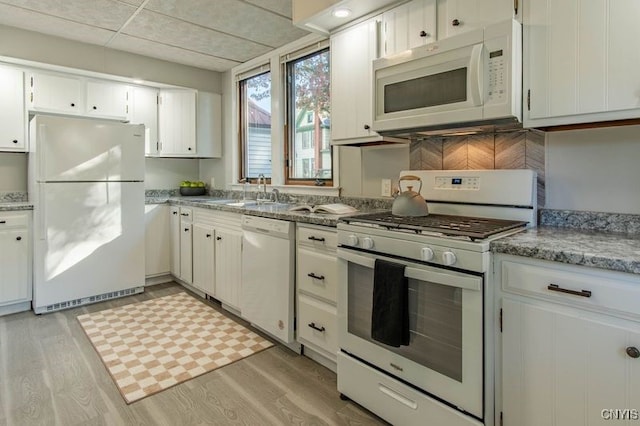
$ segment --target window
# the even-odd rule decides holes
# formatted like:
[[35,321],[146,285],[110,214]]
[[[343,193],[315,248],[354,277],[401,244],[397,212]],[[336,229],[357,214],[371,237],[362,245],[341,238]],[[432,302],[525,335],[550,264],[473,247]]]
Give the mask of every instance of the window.
[[266,72],[239,80],[240,130],[241,157],[240,178],[255,179],[260,175],[270,178],[272,169],[271,158],[272,154],[271,141],[271,72]]
[[288,144],[286,148],[287,166],[286,183],[301,184],[310,183],[322,185],[327,184],[332,184],[332,153],[331,146],[328,142],[330,138],[330,62],[329,49],[324,49],[286,63],[287,85],[287,102]]

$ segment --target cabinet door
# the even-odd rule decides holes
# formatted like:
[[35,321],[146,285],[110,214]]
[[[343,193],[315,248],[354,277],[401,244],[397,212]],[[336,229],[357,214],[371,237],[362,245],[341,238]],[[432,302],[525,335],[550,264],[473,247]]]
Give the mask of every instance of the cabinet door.
[[242,234],[240,230],[231,230],[220,228],[216,228],[215,235],[215,252],[216,256],[215,269],[215,281],[216,285],[215,297],[219,300],[235,308],[239,309],[240,305],[241,283]]
[[159,132],[160,156],[196,156],[196,95],[195,91],[185,90],[160,90],[159,115]]
[[477,29],[481,29],[490,24],[513,18],[516,13],[517,0],[438,0],[437,4],[438,12],[438,40],[460,34],[464,32]]
[[193,275],[192,252],[193,254],[192,223],[182,220],[180,224],[180,279],[188,283],[192,283]]
[[84,92],[84,82],[79,77],[40,73],[35,73],[30,75],[30,80],[29,109],[36,111],[55,112],[69,114],[84,114],[83,96]]
[[414,0],[410,2],[385,12],[382,17],[382,33],[383,38],[382,49],[382,56],[389,56],[416,47],[436,41],[437,32],[436,29],[436,0]]
[[170,271],[171,236],[170,225],[170,209],[167,205],[155,204],[150,204],[145,206],[145,276],[153,276],[165,274]]
[[378,135],[370,129],[373,113],[372,106],[372,60],[377,57],[377,35],[379,23],[379,19],[372,19],[331,36],[331,75],[332,123],[331,136],[333,140],[339,140],[368,137]]
[[203,158],[220,158],[222,155],[222,145],[221,118],[222,114],[221,95],[215,93],[201,92],[197,92],[197,117],[196,140],[198,157]]
[[9,230],[0,232],[0,306],[2,305],[26,301],[31,299],[31,284],[29,281],[29,270],[30,266],[29,257],[29,236],[27,230]]
[[13,151],[26,151],[25,130],[24,91],[24,73],[20,70],[7,67],[0,67],[0,150]]
[[106,81],[88,80],[86,83],[86,114],[90,116],[109,118],[126,119],[127,115],[128,99],[128,86],[118,83]]
[[145,124],[145,155],[152,156],[158,155],[159,151],[158,140],[158,98],[159,92],[156,88],[140,87],[135,86],[130,88],[130,100],[128,120],[133,124]]
[[548,2],[544,0],[528,0],[524,6],[524,64],[525,126],[533,126],[578,123],[630,118],[637,118],[640,105],[640,80],[637,76],[640,65],[640,49],[622,47],[640,38],[640,28],[636,22],[640,12],[640,3],[632,0],[602,1],[572,0],[557,2]]
[[602,409],[640,408],[640,359],[627,356],[627,348],[640,348],[640,326],[635,323],[619,321],[614,323],[599,317],[587,318],[588,314],[566,309],[549,304],[532,304],[503,298],[502,371],[502,408],[504,425],[561,425],[565,426],[609,423],[603,417]]
[[214,229],[211,225],[193,224],[193,285],[212,297],[215,293],[214,280],[215,251],[214,234]]
[[180,235],[181,237],[180,222],[179,207],[173,206],[170,209],[170,245],[171,249],[170,254],[170,271],[173,276],[180,277]]

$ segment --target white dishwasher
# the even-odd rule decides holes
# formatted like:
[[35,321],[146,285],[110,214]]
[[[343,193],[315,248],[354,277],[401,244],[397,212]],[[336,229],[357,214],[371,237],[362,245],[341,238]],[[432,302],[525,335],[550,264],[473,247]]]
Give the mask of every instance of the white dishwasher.
[[287,344],[294,343],[295,293],[294,279],[295,251],[295,228],[293,223],[287,221],[244,215],[242,219],[243,238],[242,261],[242,284],[241,315],[252,324],[265,331]]

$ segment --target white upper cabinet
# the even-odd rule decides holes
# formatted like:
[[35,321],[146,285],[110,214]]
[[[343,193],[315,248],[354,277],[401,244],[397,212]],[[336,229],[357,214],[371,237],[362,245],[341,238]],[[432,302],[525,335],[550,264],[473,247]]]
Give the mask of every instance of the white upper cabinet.
[[86,80],[86,115],[104,118],[126,119],[128,111],[128,86],[121,83],[99,80]]
[[382,37],[381,56],[389,56],[416,47],[436,41],[437,34],[436,19],[436,0],[415,0],[385,12],[382,16]]
[[159,154],[158,133],[158,99],[159,93],[158,89],[147,87],[134,86],[130,88],[129,99],[129,107],[128,120],[133,124],[145,124],[145,154],[148,156],[155,156]]
[[27,86],[27,97],[29,110],[40,112],[48,112],[81,115],[85,110],[84,103],[84,81],[79,77],[70,75],[54,74],[42,72],[29,74],[29,83]]
[[24,90],[24,73],[20,70],[8,67],[0,67],[0,151],[14,151],[23,152],[27,150],[25,134],[26,124],[25,125]]
[[483,28],[489,24],[495,23],[504,20],[515,18],[519,18],[520,11],[518,8],[519,0],[437,0],[438,18],[438,39],[449,37],[468,31],[476,29]]
[[331,103],[332,107],[331,118],[331,128],[332,144],[349,143],[354,140],[380,139],[378,134],[369,129],[372,123],[372,60],[378,57],[378,42],[377,35],[380,22],[379,17],[363,22],[331,36]]
[[191,157],[197,157],[196,144],[196,91],[184,89],[160,89],[159,114],[159,136],[160,156]]
[[527,0],[524,4],[524,118],[525,127],[534,127],[605,121],[640,117],[640,50],[634,44],[640,37],[640,27],[637,22],[640,15],[640,2],[633,0],[567,0],[563,1]]
[[221,95],[213,93],[198,91],[197,96],[196,139],[197,151],[197,156],[201,158],[220,158],[222,155],[222,141],[221,120],[222,112]]

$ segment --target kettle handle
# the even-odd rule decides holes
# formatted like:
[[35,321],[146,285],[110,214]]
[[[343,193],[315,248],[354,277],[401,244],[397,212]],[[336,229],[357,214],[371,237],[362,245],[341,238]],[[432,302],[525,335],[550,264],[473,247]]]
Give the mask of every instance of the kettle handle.
[[422,181],[420,177],[413,175],[404,175],[406,176],[401,176],[398,181],[398,188],[401,193],[402,191],[401,182],[404,181],[418,181],[419,183],[419,187],[417,191],[416,192],[420,193],[422,186]]

